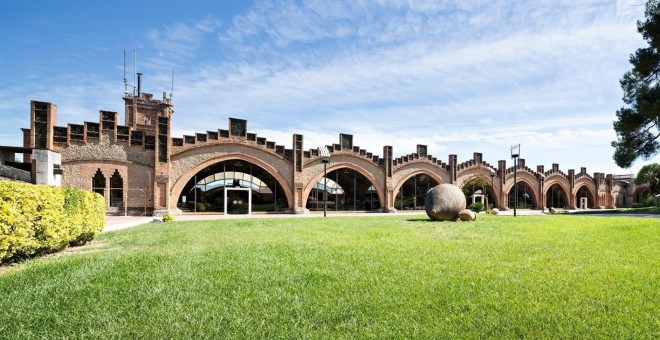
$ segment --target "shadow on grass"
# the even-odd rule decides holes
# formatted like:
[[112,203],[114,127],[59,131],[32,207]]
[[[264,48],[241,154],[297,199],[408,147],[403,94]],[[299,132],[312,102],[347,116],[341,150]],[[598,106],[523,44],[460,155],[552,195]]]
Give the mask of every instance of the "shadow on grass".
[[406,221],[411,222],[443,222],[441,221],[434,221],[428,218],[412,218],[410,219],[406,219]]

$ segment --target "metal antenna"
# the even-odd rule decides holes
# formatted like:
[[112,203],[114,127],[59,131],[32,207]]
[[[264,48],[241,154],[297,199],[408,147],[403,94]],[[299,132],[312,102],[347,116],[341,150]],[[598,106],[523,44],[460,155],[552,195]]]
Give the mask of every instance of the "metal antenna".
[[123,74],[124,72],[123,80],[125,89],[124,90],[124,95],[127,96],[128,94],[128,89],[127,91],[128,85],[126,77],[126,55],[125,50],[124,48],[123,55]]
[[172,69],[172,75],[171,88],[170,97],[170,101],[172,101],[174,85],[174,69]]
[[136,89],[135,85],[136,83],[136,77],[137,71],[136,60],[137,56],[136,58],[137,51],[135,46],[134,48],[134,75],[133,96],[135,96],[137,94],[135,93]]

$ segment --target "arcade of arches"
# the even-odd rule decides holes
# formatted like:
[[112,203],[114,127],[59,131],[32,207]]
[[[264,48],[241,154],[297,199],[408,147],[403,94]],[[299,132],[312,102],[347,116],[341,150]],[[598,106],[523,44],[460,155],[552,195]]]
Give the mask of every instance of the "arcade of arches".
[[[533,169],[527,167],[521,158],[515,166],[502,159],[494,165],[484,161],[481,153],[475,152],[472,158],[459,163],[457,155],[451,154],[444,161],[429,154],[427,145],[419,144],[414,152],[403,156],[395,156],[393,146],[385,146],[377,154],[361,148],[354,142],[354,135],[340,134],[337,142],[326,145],[330,157],[323,157],[317,145],[305,150],[303,135],[293,134],[289,148],[247,130],[247,120],[229,118],[226,127],[178,137],[171,135],[172,102],[167,99],[159,100],[146,93],[125,96],[125,118],[122,126],[117,112],[100,111],[98,122],[57,126],[57,107],[50,103],[32,101],[31,106],[31,128],[24,130],[24,146],[52,151],[61,155],[61,184],[66,186],[92,190],[104,196],[108,206],[125,213],[202,212],[232,213],[261,212],[305,213],[319,211],[390,211],[423,209],[426,192],[437,184],[448,183],[462,188],[471,179],[480,176],[488,179],[479,187],[473,187],[466,193],[468,205],[474,197],[481,196],[493,207],[508,209],[517,204],[518,209],[569,208],[608,208],[633,204],[645,187],[637,187],[627,178],[596,172],[588,175],[586,168],[562,172],[556,163],[547,172],[542,164]],[[518,177],[517,198],[514,183],[514,171]]]

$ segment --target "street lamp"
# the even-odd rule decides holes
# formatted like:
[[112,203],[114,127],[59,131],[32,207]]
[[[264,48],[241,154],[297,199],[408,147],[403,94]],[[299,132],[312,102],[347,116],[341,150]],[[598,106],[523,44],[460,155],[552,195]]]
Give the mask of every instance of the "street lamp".
[[511,156],[514,160],[514,217],[518,216],[517,215],[517,212],[516,207],[517,209],[518,196],[517,175],[517,171],[518,163],[517,161],[520,154],[520,144],[516,144],[511,146]]
[[[491,183],[492,190],[493,196],[493,200],[495,197],[494,198],[495,193],[494,182],[495,171],[491,168],[489,168]],[[493,202],[495,202],[494,200]]]
[[318,148],[319,154],[323,163],[324,167],[324,202],[323,207],[324,217],[328,216],[327,215],[327,164],[329,163],[330,155],[328,148],[324,146]]
[[542,211],[544,214],[544,209],[546,202],[546,196],[544,192],[544,181],[545,177],[542,173],[538,173],[538,175],[541,181],[541,190],[542,199],[541,201]]

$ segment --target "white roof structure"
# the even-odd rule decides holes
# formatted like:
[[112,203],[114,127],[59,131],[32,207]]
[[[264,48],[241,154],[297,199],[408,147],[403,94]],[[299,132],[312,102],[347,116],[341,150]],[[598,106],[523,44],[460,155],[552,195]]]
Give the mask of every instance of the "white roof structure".
[[238,180],[239,186],[246,188],[250,188],[259,193],[266,194],[272,194],[272,190],[263,181],[258,178],[246,173],[235,171],[228,171],[226,172],[221,172],[208,176],[197,182],[197,187],[204,191],[212,190],[219,187],[228,186],[233,186],[235,180]]

